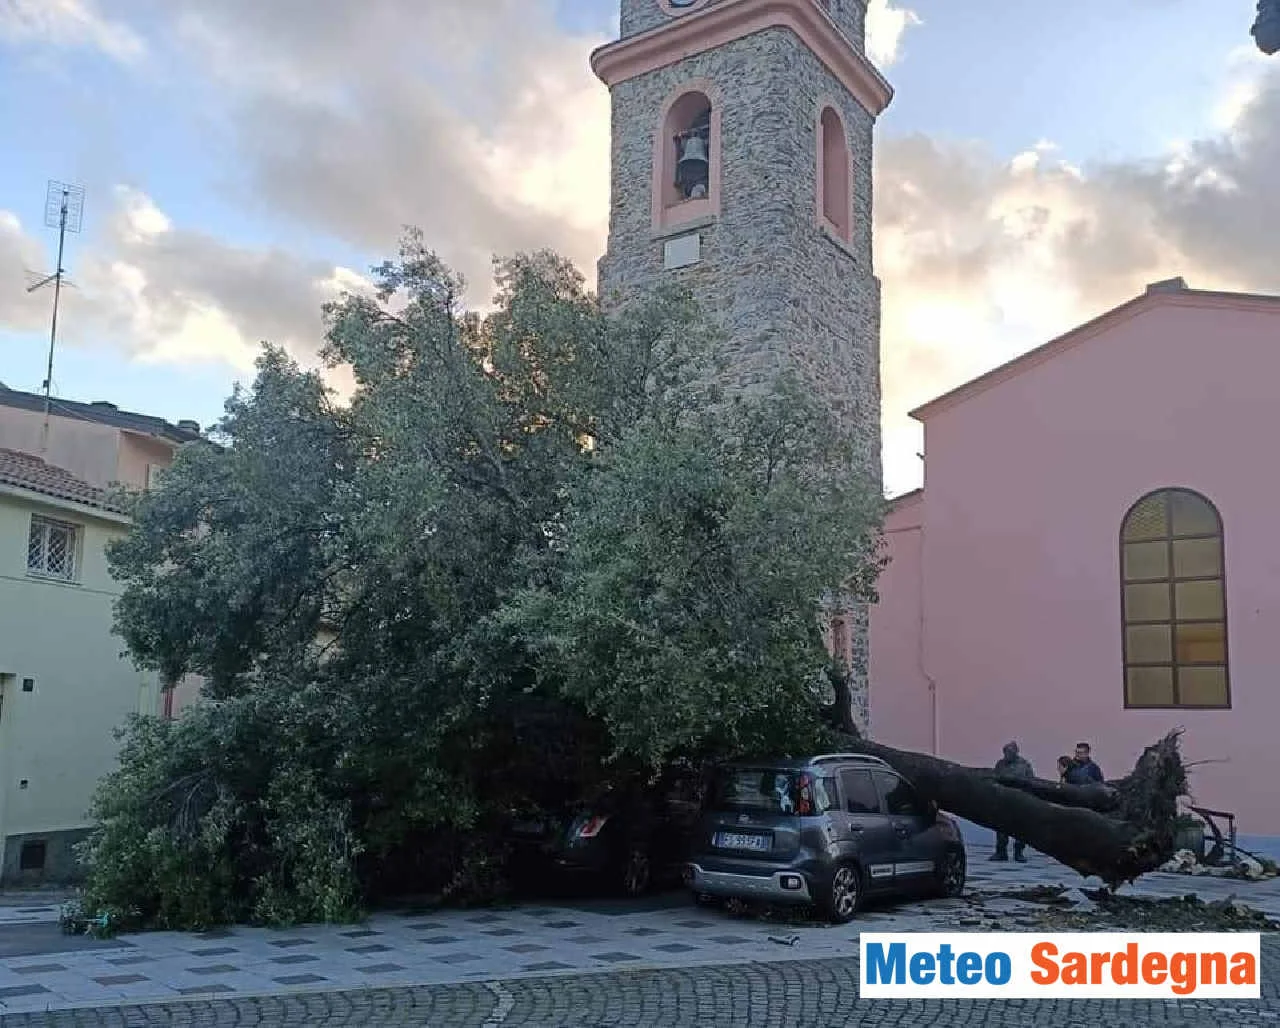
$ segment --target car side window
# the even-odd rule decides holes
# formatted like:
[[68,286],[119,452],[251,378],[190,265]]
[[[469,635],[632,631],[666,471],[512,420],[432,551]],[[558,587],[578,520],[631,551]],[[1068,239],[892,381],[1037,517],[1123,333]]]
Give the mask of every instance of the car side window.
[[858,769],[845,769],[840,772],[841,789],[845,800],[845,811],[851,814],[876,814],[881,812],[879,798],[870,775],[867,771]]
[[835,807],[836,785],[835,779],[831,777],[821,777],[814,780],[813,792],[815,813],[826,813]]
[[905,780],[894,774],[887,772],[875,772],[877,783],[884,797],[886,808],[890,816],[907,817],[923,816],[924,807],[915,791]]

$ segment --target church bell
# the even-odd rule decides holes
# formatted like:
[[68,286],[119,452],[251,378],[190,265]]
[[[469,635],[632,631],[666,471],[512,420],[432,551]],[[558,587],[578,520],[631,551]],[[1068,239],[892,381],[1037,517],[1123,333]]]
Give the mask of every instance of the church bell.
[[706,196],[708,187],[709,165],[707,142],[701,132],[694,131],[677,138],[677,147],[680,154],[676,169],[676,184],[686,198]]

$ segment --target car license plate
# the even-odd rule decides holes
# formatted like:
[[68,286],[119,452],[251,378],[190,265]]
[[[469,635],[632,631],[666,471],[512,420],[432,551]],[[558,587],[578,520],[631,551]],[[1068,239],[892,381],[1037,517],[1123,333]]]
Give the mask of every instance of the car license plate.
[[766,836],[750,834],[726,833],[717,833],[714,841],[717,848],[762,851],[770,849],[770,839]]

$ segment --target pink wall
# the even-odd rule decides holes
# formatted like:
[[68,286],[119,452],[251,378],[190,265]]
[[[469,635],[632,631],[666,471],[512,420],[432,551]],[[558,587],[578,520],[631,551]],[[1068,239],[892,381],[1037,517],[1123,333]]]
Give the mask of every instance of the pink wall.
[[[141,488],[146,485],[146,466],[152,464],[168,467],[172,461],[175,447],[172,443],[127,432],[112,426],[66,416],[59,416],[56,412],[49,422],[49,434],[44,457],[49,463],[68,471],[95,486],[104,487],[119,483]],[[44,421],[43,412],[0,406],[0,447],[40,455]]]
[[899,502],[885,520],[885,537],[891,562],[878,583],[879,601],[870,611],[871,648],[870,653],[870,731],[876,739],[886,745],[926,752],[933,752],[933,715],[929,683],[923,672],[921,605],[923,525],[923,496],[918,494]]
[[[98,487],[106,487],[116,479],[118,459],[118,430],[109,426],[56,415],[50,418],[47,445],[44,456],[48,462],[69,472]],[[0,405],[0,447],[31,454],[40,454],[44,422],[44,413]]]
[[140,489],[147,485],[147,465],[168,468],[172,462],[175,449],[174,445],[165,441],[120,431],[117,471],[117,481]]
[[[1275,641],[1280,632],[1280,547],[1277,543],[1280,477],[1274,474],[1276,382],[1280,382],[1280,304],[1235,305],[1186,294],[1141,307],[1136,315],[966,399],[926,414],[927,475],[923,533],[889,534],[893,564],[881,581],[882,601],[872,619],[872,722],[888,741],[919,739],[930,729],[908,662],[911,579],[923,580],[923,669],[937,682],[939,752],[963,763],[991,764],[1007,739],[1016,738],[1040,775],[1053,777],[1055,757],[1088,739],[1105,773],[1116,777],[1129,769],[1143,746],[1173,727],[1184,726],[1187,758],[1227,762],[1194,768],[1192,790],[1203,805],[1237,812],[1243,834],[1280,834],[1280,808],[1272,783],[1280,772],[1280,681]],[[1215,503],[1223,516],[1232,710],[1125,710],[1123,690],[1118,533],[1127,508],[1146,492],[1171,485],[1196,489]]]

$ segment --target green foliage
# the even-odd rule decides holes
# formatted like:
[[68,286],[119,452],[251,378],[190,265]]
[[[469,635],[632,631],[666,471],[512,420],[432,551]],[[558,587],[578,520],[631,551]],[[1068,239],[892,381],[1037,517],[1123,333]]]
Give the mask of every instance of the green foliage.
[[520,592],[498,615],[538,656],[538,678],[604,720],[619,751],[655,765],[675,753],[729,753],[812,746],[819,728],[814,676],[824,663],[817,634],[815,598],[848,587],[851,571],[867,564],[868,533],[876,511],[865,483],[832,470],[850,467],[850,454],[796,384],[783,381],[777,394],[762,404],[694,408],[685,416],[667,420],[659,407],[601,446],[591,472],[576,485],[565,512],[559,573],[554,583]]
[[309,720],[319,714],[319,703],[298,716],[304,701],[316,699],[297,692],[284,697],[265,687],[246,696],[202,703],[176,722],[138,717],[128,731],[120,767],[101,783],[94,807],[101,826],[82,845],[81,855],[90,872],[83,899],[85,909],[107,914],[118,926],[204,929],[234,920],[286,925],[299,920],[338,920],[354,915],[360,902],[354,861],[360,847],[354,836],[345,792],[348,786],[337,769],[318,766],[288,749],[305,740]]
[[108,914],[113,924],[196,927],[245,918],[269,923],[343,919],[386,892],[433,892],[457,899],[503,894],[501,827],[509,810],[557,806],[605,778],[638,774],[676,757],[803,749],[820,739],[824,654],[815,601],[843,592],[868,599],[874,578],[878,485],[855,476],[850,442],[796,380],[747,401],[722,396],[718,341],[687,295],[663,291],[622,314],[605,316],[568,262],[543,252],[498,264],[496,310],[483,317],[459,309],[461,282],[410,234],[398,260],[378,268],[376,295],[348,297],[327,309],[326,363],[350,369],[357,387],[345,406],[277,349],[265,349],[253,389],[233,395],[214,442],[185,447],[158,490],[133,498],[134,529],[108,556],[124,587],[116,624],[136,662],[174,681],[190,672],[207,678],[205,698],[173,725],[140,718],[129,730],[120,769],[103,782],[93,810],[100,826],[86,844],[86,910]]

